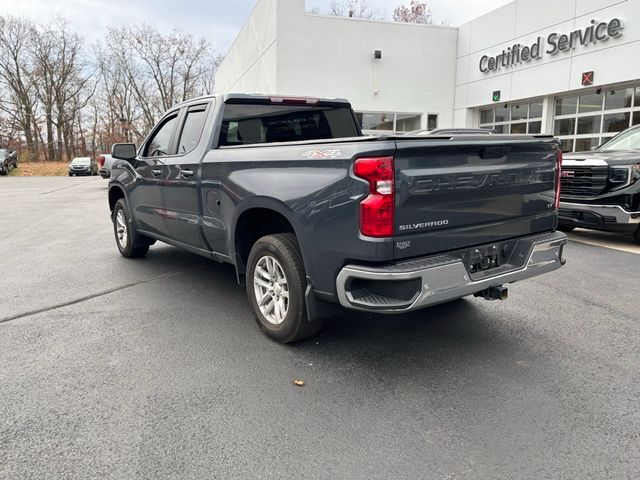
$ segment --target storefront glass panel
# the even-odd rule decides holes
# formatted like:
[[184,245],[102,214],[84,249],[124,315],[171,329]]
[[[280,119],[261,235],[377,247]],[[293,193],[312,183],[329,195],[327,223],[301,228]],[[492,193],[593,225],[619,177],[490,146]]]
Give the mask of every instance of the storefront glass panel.
[[528,133],[531,134],[540,134],[541,130],[542,122],[538,121],[534,121],[536,122],[529,122],[528,125]]
[[604,115],[602,132],[619,132],[629,127],[630,125],[631,112],[625,112],[623,113],[608,114]]
[[577,96],[571,96],[567,97],[560,97],[556,99],[556,107],[555,112],[556,116],[564,115],[575,114],[577,110]]
[[599,137],[593,137],[589,138],[582,138],[576,139],[575,152],[581,152],[590,151],[594,147],[599,146],[600,142]]
[[511,106],[511,121],[523,120],[528,118],[528,104],[516,104]]
[[640,84],[623,86],[603,87],[586,90],[578,96],[560,96],[555,99],[554,135],[558,136],[566,149],[570,144],[576,151],[583,150],[589,150],[597,140],[597,145],[606,141],[613,136],[623,131],[632,125],[640,125]]
[[575,133],[575,118],[569,118],[567,119],[555,120],[554,135],[558,136],[571,135]]
[[634,88],[626,88],[624,89],[612,89],[606,91],[605,104],[605,110],[621,109],[626,108],[630,108],[632,105]]
[[[603,97],[600,89],[593,93],[581,95],[580,96],[578,113],[585,113],[590,112],[601,111],[603,104]],[[600,91],[600,93],[597,92]]]
[[577,135],[600,133],[601,121],[601,115],[592,116],[578,117],[577,130]]
[[511,125],[511,129],[510,133],[513,134],[526,134],[527,126],[526,122],[521,122],[523,123],[512,123]]

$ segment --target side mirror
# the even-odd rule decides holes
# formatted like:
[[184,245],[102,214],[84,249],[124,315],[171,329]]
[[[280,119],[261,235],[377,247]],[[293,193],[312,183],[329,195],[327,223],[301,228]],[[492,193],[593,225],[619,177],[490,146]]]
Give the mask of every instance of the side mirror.
[[112,148],[112,157],[115,159],[119,159],[124,160],[128,162],[133,162],[136,158],[137,153],[135,144],[129,144],[123,143],[121,144],[114,144]]

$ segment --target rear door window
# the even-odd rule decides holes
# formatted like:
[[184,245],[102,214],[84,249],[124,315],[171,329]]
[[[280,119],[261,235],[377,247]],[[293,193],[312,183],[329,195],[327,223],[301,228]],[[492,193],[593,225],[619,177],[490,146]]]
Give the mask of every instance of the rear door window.
[[225,105],[219,145],[224,146],[265,143],[299,141],[354,137],[360,134],[354,117],[350,108],[339,106],[308,106],[286,105],[256,104],[235,104],[231,103]]
[[178,155],[183,155],[192,151],[197,145],[203,130],[204,124],[206,117],[206,105],[201,105],[188,108],[178,145]]

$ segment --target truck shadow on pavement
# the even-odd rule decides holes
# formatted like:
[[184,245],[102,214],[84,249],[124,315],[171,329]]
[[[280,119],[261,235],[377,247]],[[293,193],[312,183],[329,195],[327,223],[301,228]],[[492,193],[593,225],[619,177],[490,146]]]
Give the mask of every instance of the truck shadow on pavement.
[[[536,356],[529,345],[513,331],[518,319],[513,319],[506,311],[495,318],[490,311],[481,307],[483,300],[468,298],[401,315],[382,315],[345,311],[326,321],[320,333],[309,339],[289,345],[280,345],[266,337],[256,324],[247,301],[245,287],[237,284],[234,267],[213,262],[189,272],[174,281],[194,286],[193,297],[187,296],[187,303],[196,302],[182,316],[197,324],[197,329],[209,329],[212,341],[217,342],[217,335],[224,335],[227,342],[268,350],[270,355],[281,357],[287,352],[312,364],[319,363],[332,369],[344,369],[346,365],[356,365],[380,371],[385,376],[393,374],[394,370],[401,369],[406,372],[444,368],[466,368],[482,358],[490,363],[499,363],[510,357],[506,363],[512,366],[526,357]],[[203,292],[212,292],[204,297]]]

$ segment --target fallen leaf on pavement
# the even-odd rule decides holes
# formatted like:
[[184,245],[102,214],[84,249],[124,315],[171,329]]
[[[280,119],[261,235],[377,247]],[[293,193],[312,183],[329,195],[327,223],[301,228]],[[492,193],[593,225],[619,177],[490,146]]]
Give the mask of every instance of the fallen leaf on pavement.
[[302,387],[306,384],[305,383],[303,380],[295,380],[294,379],[293,384],[297,386]]

